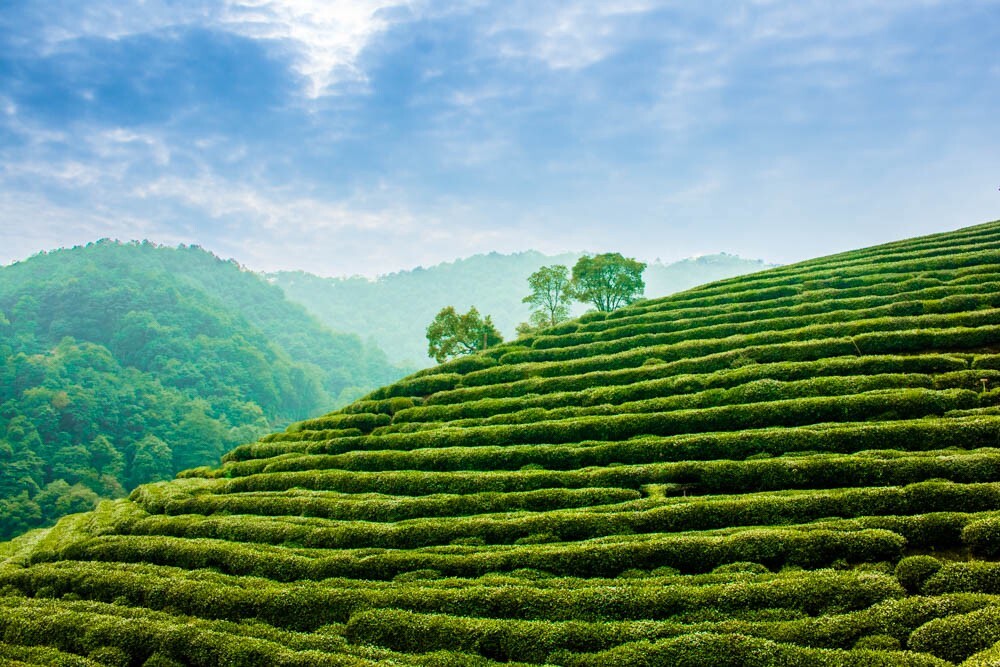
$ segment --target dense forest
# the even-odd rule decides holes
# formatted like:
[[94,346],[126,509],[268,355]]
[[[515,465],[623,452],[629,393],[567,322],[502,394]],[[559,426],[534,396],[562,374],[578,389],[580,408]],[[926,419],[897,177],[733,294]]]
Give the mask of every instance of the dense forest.
[[[427,367],[434,362],[428,357],[424,329],[444,306],[452,306],[463,312],[472,306],[492,320],[506,338],[514,337],[516,325],[529,319],[530,307],[521,301],[529,292],[527,281],[530,275],[544,265],[560,264],[571,266],[580,258],[581,252],[547,256],[535,250],[512,254],[483,254],[433,266],[388,274],[372,280],[363,277],[325,278],[303,272],[278,272],[269,278],[283,289],[288,298],[303,305],[330,327],[376,340],[394,361]],[[759,260],[749,260],[723,253],[668,263],[650,262],[643,276],[646,284],[645,296],[653,298],[684,290],[703,283],[761,270],[770,266]],[[572,312],[578,316],[587,309],[583,304],[576,304]],[[360,302],[367,305],[362,310],[357,307]]]
[[349,402],[371,389],[400,377],[406,371],[392,366],[381,351],[353,335],[335,334],[257,275],[196,247],[166,248],[154,244],[102,241],[82,247],[45,253],[0,269],[0,538],[9,537],[70,512],[90,509],[100,497],[119,497],[139,483],[170,478],[179,470],[216,462],[224,451],[283,425]]

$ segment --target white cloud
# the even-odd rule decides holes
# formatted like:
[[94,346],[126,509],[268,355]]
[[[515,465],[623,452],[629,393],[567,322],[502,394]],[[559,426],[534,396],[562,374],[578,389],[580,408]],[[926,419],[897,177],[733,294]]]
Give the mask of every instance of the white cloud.
[[365,81],[366,77],[357,64],[359,56],[370,41],[390,26],[387,10],[409,6],[408,0],[228,0],[218,19],[219,25],[231,32],[256,39],[273,40],[290,43],[296,55],[296,70],[307,82],[306,96],[314,98],[330,93],[338,83],[349,81]]
[[657,3],[650,0],[621,0],[617,2],[594,0],[565,3],[540,3],[533,1],[505,3],[486,32],[488,37],[497,42],[501,53],[508,57],[525,57],[540,60],[552,69],[579,70],[605,59],[620,46],[622,36],[617,23],[624,18],[630,18],[655,8]]
[[407,8],[413,0],[220,0],[198,7],[191,3],[176,3],[165,0],[148,0],[139,7],[113,2],[84,3],[64,12],[63,16],[47,17],[39,42],[42,52],[47,53],[71,47],[77,41],[84,38],[119,39],[141,34],[160,33],[176,29],[194,27],[214,29],[253,39],[273,42],[291,54],[295,70],[305,82],[304,94],[311,99],[335,92],[337,85],[346,82],[363,82],[367,79],[358,64],[359,56],[368,44],[391,25],[389,10]]
[[399,232],[413,225],[415,220],[406,210],[389,205],[371,206],[362,194],[342,202],[329,201],[276,188],[251,187],[209,173],[193,178],[165,176],[135,188],[133,193],[140,199],[160,199],[180,203],[199,210],[209,217],[236,221],[241,225],[296,235],[347,229],[362,230],[379,230]]

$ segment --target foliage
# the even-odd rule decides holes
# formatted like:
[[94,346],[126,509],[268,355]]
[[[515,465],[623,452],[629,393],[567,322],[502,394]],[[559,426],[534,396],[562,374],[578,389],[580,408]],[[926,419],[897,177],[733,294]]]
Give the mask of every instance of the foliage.
[[572,268],[571,291],[575,299],[593,304],[600,312],[609,312],[632,303],[643,294],[645,287],[642,274],[647,265],[632,258],[625,258],[619,253],[606,253],[593,256],[582,256]]
[[427,328],[426,335],[428,342],[428,354],[441,363],[453,357],[469,354],[486,349],[502,342],[502,337],[489,316],[482,318],[474,306],[465,314],[459,315],[452,306],[442,309]]
[[292,420],[312,416],[342,395],[357,395],[400,374],[376,350],[363,346],[356,337],[333,334],[257,276],[195,247],[167,248],[148,243],[121,244],[103,240],[88,246],[42,254],[0,269],[0,398],[0,540],[51,522],[67,512],[90,510],[99,497],[119,497],[138,484],[171,478],[177,471],[218,461],[223,452]]
[[554,326],[569,318],[571,296],[569,271],[566,266],[560,265],[542,266],[528,277],[528,285],[531,290],[531,294],[523,298],[522,302],[532,306],[532,312],[528,324],[520,324],[517,331],[527,333],[535,329]]
[[[269,277],[291,300],[304,306],[333,330],[356,333],[364,340],[376,340],[394,363],[405,363],[425,367],[432,363],[426,352],[423,326],[433,318],[443,304],[452,304],[460,311],[475,305],[483,312],[489,312],[504,337],[514,336],[516,324],[530,319],[530,307],[522,302],[525,280],[542,266],[555,264],[572,265],[581,255],[569,254],[549,256],[533,251],[506,255],[492,253],[426,267],[392,273],[373,279],[362,277],[325,278],[303,272],[280,272]],[[760,261],[719,254],[667,264],[653,262],[645,273],[648,294],[663,295],[683,290],[710,281],[769,268]],[[579,314],[584,309],[577,304],[571,307],[571,314]]]

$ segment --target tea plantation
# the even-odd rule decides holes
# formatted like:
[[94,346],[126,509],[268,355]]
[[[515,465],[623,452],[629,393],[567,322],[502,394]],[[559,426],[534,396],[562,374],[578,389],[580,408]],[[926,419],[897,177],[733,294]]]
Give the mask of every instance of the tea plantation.
[[232,450],[221,467],[189,470],[173,481],[141,486],[130,496],[0,546],[0,663],[19,665],[487,665],[499,663],[568,665],[986,666],[1000,664],[1000,222],[822,258],[723,281],[608,313],[597,313],[410,376],[340,410]]

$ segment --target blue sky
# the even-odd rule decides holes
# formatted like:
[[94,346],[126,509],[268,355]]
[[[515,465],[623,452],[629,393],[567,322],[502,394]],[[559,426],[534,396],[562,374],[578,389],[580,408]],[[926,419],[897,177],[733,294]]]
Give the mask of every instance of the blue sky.
[[881,0],[716,2],[486,0],[256,0],[36,1],[6,0],[0,4],[0,263],[104,237],[195,243],[260,270],[301,268],[325,275],[378,274],[490,251],[618,251],[641,258],[670,260],[719,250],[780,263],[1000,218],[1000,0],[950,2]]

